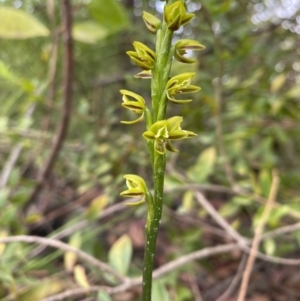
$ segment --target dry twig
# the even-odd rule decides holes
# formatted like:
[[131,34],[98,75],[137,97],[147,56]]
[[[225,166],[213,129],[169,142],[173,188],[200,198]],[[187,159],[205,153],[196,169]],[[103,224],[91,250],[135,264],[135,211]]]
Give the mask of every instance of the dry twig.
[[119,275],[118,273],[105,263],[104,263],[92,256],[80,250],[60,241],[48,238],[44,238],[36,236],[31,236],[21,235],[19,236],[13,236],[4,238],[0,238],[0,244],[11,243],[16,242],[37,243],[42,245],[46,245],[54,248],[75,253],[79,258],[89,263],[94,266],[98,267],[101,270],[109,273],[117,279],[122,282],[126,282],[128,279]]
[[64,99],[61,118],[54,139],[52,147],[50,153],[49,157],[39,174],[37,183],[30,196],[25,206],[25,210],[29,208],[30,204],[33,202],[43,186],[45,181],[51,172],[56,160],[65,140],[69,123],[71,110],[72,90],[73,61],[73,46],[71,29],[72,25],[71,7],[70,0],[62,0],[62,11],[64,27],[65,56],[64,61],[64,81],[63,88],[64,94],[63,99]]
[[277,173],[273,171],[273,178],[269,197],[261,218],[255,231],[255,235],[253,241],[250,253],[246,266],[243,276],[241,285],[237,301],[244,301],[246,294],[249,281],[254,262],[256,257],[261,239],[261,236],[268,218],[273,208],[273,204],[275,201],[277,194],[279,183],[279,177]]

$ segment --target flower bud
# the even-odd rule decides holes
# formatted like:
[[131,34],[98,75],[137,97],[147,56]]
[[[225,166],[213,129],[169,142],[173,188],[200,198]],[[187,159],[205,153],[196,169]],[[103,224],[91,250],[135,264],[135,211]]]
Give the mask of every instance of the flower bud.
[[140,42],[135,41],[133,44],[135,51],[128,51],[126,52],[130,57],[134,63],[144,70],[151,70],[154,66],[156,58],[156,55],[154,51],[144,44]]
[[144,11],[142,16],[146,26],[150,32],[155,33],[156,33],[158,29],[159,29],[161,25],[161,21],[156,17],[153,15],[145,11]]
[[186,9],[182,1],[180,0],[177,1],[170,5],[165,5],[164,12],[164,19],[167,24],[168,28],[172,31],[176,31],[177,30],[183,25],[187,24],[194,16],[194,14],[188,14],[186,13]]

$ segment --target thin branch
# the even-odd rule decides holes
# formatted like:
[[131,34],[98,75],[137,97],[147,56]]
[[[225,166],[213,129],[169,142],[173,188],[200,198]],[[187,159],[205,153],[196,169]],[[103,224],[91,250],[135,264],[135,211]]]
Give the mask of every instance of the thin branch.
[[247,256],[244,254],[240,263],[237,271],[236,274],[231,282],[229,286],[225,291],[216,301],[226,301],[231,295],[238,285],[243,274],[244,269],[246,264],[246,260]]
[[285,226],[279,228],[268,232],[264,234],[262,234],[261,238],[264,240],[281,235],[288,233],[294,232],[295,231],[300,230],[300,223],[296,223],[296,224]]
[[[206,248],[183,256],[169,263],[164,265],[153,272],[153,278],[156,279],[192,261],[208,257],[215,255],[229,252],[237,248],[239,246],[236,244],[228,244],[214,247]],[[89,293],[90,292],[94,292],[102,289],[111,295],[124,292],[136,286],[141,285],[142,281],[142,277],[139,277],[128,280],[122,284],[115,287],[111,287],[93,286],[87,289],[80,288],[76,289],[71,289],[59,294],[46,298],[40,301],[60,301],[69,297],[76,296]]]
[[12,236],[4,238],[0,238],[0,244],[7,243],[23,242],[30,243],[36,243],[48,246],[68,252],[72,252],[76,254],[80,259],[85,261],[96,267],[97,267],[103,271],[107,272],[114,276],[117,279],[122,282],[126,282],[127,278],[120,275],[111,268],[111,267],[90,255],[80,250],[60,241],[48,238],[44,238],[36,236],[31,236],[22,235],[18,236]]
[[[77,231],[78,231],[89,225],[91,225],[91,222],[87,220],[83,220],[55,234],[50,236],[51,239],[57,239],[55,240],[61,239],[70,235]],[[108,216],[120,211],[125,210],[127,207],[123,204],[125,203],[133,200],[130,200],[126,199],[126,200],[120,203],[115,204],[102,211],[99,215],[97,219],[97,221]],[[40,253],[45,249],[45,247],[41,245],[32,251],[29,256],[31,258],[36,256]]]
[[25,210],[27,210],[32,202],[33,202],[38,195],[44,184],[46,180],[50,174],[54,166],[56,160],[65,140],[69,123],[71,110],[72,90],[73,59],[73,45],[71,29],[72,25],[72,21],[70,0],[62,0],[62,10],[64,29],[63,35],[64,39],[65,50],[64,65],[64,80],[63,89],[64,93],[63,98],[64,99],[61,118],[58,127],[57,132],[55,136],[50,154],[48,159],[38,175],[38,179],[37,184],[33,190],[25,206]]
[[189,277],[189,281],[191,290],[193,294],[194,301],[203,301],[203,299],[199,288],[197,282],[197,280],[194,274],[190,274],[188,275]]
[[257,253],[261,239],[262,234],[266,223],[271,212],[273,208],[273,204],[276,198],[279,185],[279,177],[277,172],[273,172],[273,178],[269,197],[261,218],[257,227],[255,231],[255,235],[253,241],[249,257],[246,266],[243,276],[242,282],[239,293],[237,301],[244,301],[247,291],[248,284]]
[[[246,253],[250,253],[250,249],[248,245],[252,242],[248,239],[239,234],[236,230],[231,227],[230,225],[217,211],[201,193],[196,191],[195,194],[197,200],[212,217],[216,221],[233,239],[237,241],[240,248]],[[264,254],[260,252],[256,252],[256,257],[272,263],[288,265],[296,265],[300,264],[300,259],[290,259],[277,257]]]
[[[23,148],[23,142],[20,142],[14,147],[9,156],[8,160],[7,160],[0,177],[0,188],[5,187],[8,181],[10,175],[20,155]],[[27,109],[25,113],[25,118],[30,118],[32,115],[35,109],[35,104],[31,104]],[[23,133],[23,134],[27,132],[29,128],[27,128],[21,132]]]
[[197,191],[194,192],[195,196],[199,204],[204,207],[204,208],[213,218],[225,231],[241,245],[245,245],[249,241],[248,240],[239,234],[235,229],[230,226],[228,222],[224,219],[204,196],[204,195]]
[[218,246],[205,248],[180,257],[179,258],[168,263],[155,270],[153,273],[153,276],[155,279],[160,277],[165,274],[170,272],[192,261],[197,260],[204,258],[210,257],[214,255],[220,254],[227,253],[234,250],[239,247],[237,243],[233,243],[229,244],[221,245]]

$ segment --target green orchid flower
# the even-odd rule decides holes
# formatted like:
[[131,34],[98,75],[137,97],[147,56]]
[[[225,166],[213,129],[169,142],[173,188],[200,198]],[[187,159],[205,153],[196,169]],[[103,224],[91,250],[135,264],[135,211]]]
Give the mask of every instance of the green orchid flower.
[[177,61],[184,63],[193,63],[197,61],[195,59],[187,58],[184,56],[188,50],[196,51],[200,51],[206,48],[205,47],[197,41],[194,40],[184,39],[179,41],[175,44],[175,52],[174,56]]
[[142,43],[137,41],[136,40],[133,44],[135,51],[128,51],[126,52],[134,63],[138,66],[144,70],[151,70],[154,66],[156,59],[156,55],[154,51],[149,48],[149,47]]
[[133,92],[126,90],[123,89],[119,92],[123,95],[122,99],[123,101],[122,106],[129,110],[141,115],[140,117],[132,121],[121,121],[121,123],[126,124],[134,124],[143,120],[144,118],[144,114],[146,107],[145,101],[144,98],[137,94]]
[[128,189],[120,193],[121,196],[130,197],[134,197],[134,198],[138,197],[142,197],[143,198],[139,201],[135,202],[128,202],[124,204],[131,206],[135,206],[144,203],[146,200],[146,195],[149,193],[145,182],[142,178],[136,175],[130,174],[128,174],[123,176],[126,180],[126,184],[128,188]]
[[164,19],[167,24],[168,28],[172,31],[176,31],[177,30],[183,25],[187,24],[194,16],[194,14],[188,14],[187,15],[185,6],[182,1],[179,0],[170,5],[165,5],[164,12]]
[[175,116],[165,120],[158,121],[151,126],[149,130],[148,130],[143,133],[143,137],[148,140],[154,140],[154,147],[156,152],[162,155],[166,153],[166,149],[172,152],[179,152],[172,145],[171,141],[175,140],[179,140],[189,138],[196,136],[194,132],[183,130],[181,129],[180,125],[183,120],[183,118],[179,116]]
[[197,86],[191,85],[190,84],[192,78],[194,77],[195,73],[191,72],[187,72],[189,73],[183,73],[173,77],[167,82],[166,88],[167,98],[174,103],[179,104],[183,104],[188,103],[192,101],[192,99],[178,100],[173,97],[179,94],[193,93],[198,92],[201,88]]

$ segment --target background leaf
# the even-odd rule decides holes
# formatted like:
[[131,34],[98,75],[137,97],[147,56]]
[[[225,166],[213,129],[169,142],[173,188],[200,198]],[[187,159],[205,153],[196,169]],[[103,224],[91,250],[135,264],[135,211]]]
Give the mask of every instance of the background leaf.
[[163,284],[158,281],[154,281],[153,283],[152,292],[152,300],[169,301],[170,301],[170,297],[168,292],[166,288]]
[[[75,264],[77,260],[77,255],[73,252],[66,251],[64,255],[64,261],[65,269],[68,271],[72,271]],[[81,235],[78,231],[71,236],[69,241],[69,245],[75,248],[80,248],[81,244]]]
[[126,275],[128,271],[131,259],[132,253],[132,243],[130,237],[127,235],[123,235],[113,244],[109,252],[109,262],[112,267],[118,272],[122,275]]
[[129,19],[127,13],[119,2],[115,0],[105,1],[107,0],[92,0],[89,6],[90,12],[93,17],[100,25],[104,27],[108,30],[110,34],[128,28],[130,25]]
[[72,30],[73,38],[78,41],[91,44],[95,43],[103,39],[108,35],[109,31],[105,27],[101,26],[97,23],[92,21],[87,21],[83,22],[75,23]]
[[205,181],[209,175],[213,172],[213,168],[216,160],[216,150],[214,147],[210,147],[206,149],[205,149],[199,156],[196,162],[187,172],[188,177],[192,180],[199,183]]
[[85,269],[80,265],[76,265],[74,269],[74,276],[77,283],[83,288],[89,288],[90,286],[86,276]]
[[24,39],[37,37],[42,36],[49,36],[49,30],[37,19],[33,16],[29,14],[24,11],[15,9],[8,7],[0,7],[0,37],[8,39]]

